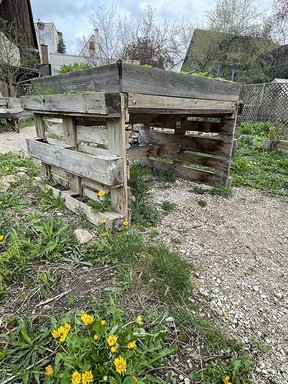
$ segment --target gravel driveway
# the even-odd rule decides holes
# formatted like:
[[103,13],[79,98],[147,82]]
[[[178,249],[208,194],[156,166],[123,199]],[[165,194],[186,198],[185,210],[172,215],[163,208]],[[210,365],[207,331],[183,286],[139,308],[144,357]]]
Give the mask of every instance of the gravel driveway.
[[11,151],[15,153],[22,154],[27,154],[27,151],[25,139],[28,138],[35,138],[36,136],[35,126],[28,126],[30,127],[22,128],[20,129],[20,133],[17,133],[13,131],[9,131],[1,132],[0,135],[0,153],[3,153]]
[[[233,198],[227,199],[217,196],[194,194],[193,188],[196,184],[178,180],[174,185],[156,183],[150,193],[151,202],[160,208],[163,201],[167,200],[176,204],[177,208],[171,213],[164,217],[157,229],[159,230],[159,239],[188,258],[199,270],[193,279],[200,292],[217,314],[224,327],[232,336],[242,340],[257,359],[254,375],[255,384],[283,384],[288,382],[288,278],[287,274],[288,262],[288,204],[286,199],[269,197],[256,190],[245,188],[233,188]],[[197,201],[206,200],[207,206],[201,207]],[[266,353],[260,354],[259,349]]]

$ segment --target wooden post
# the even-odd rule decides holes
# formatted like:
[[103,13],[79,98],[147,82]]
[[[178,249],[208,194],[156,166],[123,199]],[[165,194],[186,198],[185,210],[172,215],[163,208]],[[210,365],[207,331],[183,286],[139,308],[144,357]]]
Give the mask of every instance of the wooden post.
[[[75,119],[72,117],[67,116],[63,116],[62,119],[63,122],[64,140],[66,144],[71,145],[76,151],[77,149],[77,137]],[[81,180],[79,176],[69,173],[69,180],[70,190],[76,193],[81,195],[82,193]]]
[[[35,119],[36,133],[38,138],[42,139],[43,141],[47,142],[46,134],[45,129],[46,131],[45,122],[43,116],[43,115],[35,113],[34,115]],[[42,162],[41,161],[41,166],[43,175],[47,180],[51,179],[51,166]]]
[[121,117],[119,118],[107,119],[107,123],[106,125],[107,129],[108,149],[109,152],[123,158],[123,185],[117,188],[111,188],[111,202],[112,210],[116,212],[124,215],[124,219],[127,220],[129,219],[128,214],[128,198],[127,175],[127,167],[126,144],[125,119],[126,117],[125,95],[121,93]]

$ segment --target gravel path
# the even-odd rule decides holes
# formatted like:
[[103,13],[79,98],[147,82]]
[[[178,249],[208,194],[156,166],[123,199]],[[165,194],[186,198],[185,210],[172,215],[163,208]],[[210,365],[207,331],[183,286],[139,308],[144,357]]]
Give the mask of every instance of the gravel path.
[[35,126],[28,126],[30,127],[22,128],[20,129],[20,133],[17,133],[13,131],[9,131],[1,132],[0,135],[0,153],[3,153],[11,151],[15,153],[22,154],[27,154],[27,151],[25,139],[28,138],[35,138],[36,135]]
[[[217,196],[195,194],[192,189],[196,184],[180,180],[173,185],[156,183],[150,193],[151,202],[161,209],[161,203],[166,200],[175,203],[178,207],[173,212],[164,217],[159,226],[159,239],[188,258],[198,269],[198,273],[194,277],[194,284],[199,287],[199,291],[208,301],[223,323],[224,328],[233,336],[243,341],[258,359],[253,375],[256,384],[281,384],[288,383],[288,279],[287,273],[288,261],[288,206],[286,198],[271,198],[254,189],[234,188],[232,198],[227,199]],[[207,206],[201,207],[197,201],[206,200]],[[259,349],[266,353],[259,354]]]

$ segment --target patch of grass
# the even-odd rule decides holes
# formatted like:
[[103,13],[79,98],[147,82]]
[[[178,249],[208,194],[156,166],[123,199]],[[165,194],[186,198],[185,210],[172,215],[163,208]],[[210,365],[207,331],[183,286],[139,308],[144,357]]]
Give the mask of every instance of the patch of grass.
[[26,127],[35,125],[35,121],[34,117],[29,117],[31,118],[24,119],[19,121],[19,124],[20,128],[26,128]]
[[230,198],[232,195],[233,194],[232,189],[230,186],[226,186],[220,183],[216,183],[209,191],[209,195],[210,193],[213,197],[213,195],[217,195],[226,198]]
[[174,183],[176,180],[176,175],[174,171],[169,169],[165,169],[167,170],[160,170],[158,174],[160,178],[167,182],[169,182]]
[[142,257],[139,262],[139,266],[143,273],[143,277],[145,282],[150,284],[154,289],[158,297],[163,301],[172,302],[176,300],[183,299],[185,300],[188,296],[192,294],[192,286],[190,281],[190,277],[192,269],[192,265],[182,258],[179,254],[170,251],[164,246],[155,247],[152,246],[148,247],[143,260]]
[[174,203],[169,202],[171,201],[163,201],[161,207],[164,211],[168,213],[174,211],[176,207],[176,204]]
[[198,186],[195,186],[191,191],[191,192],[196,194],[203,195],[208,192],[209,192],[209,189]]
[[231,175],[233,178],[233,185],[238,186],[245,186],[261,190],[270,194],[288,196],[288,158],[287,154],[276,150],[268,151],[259,150],[246,142],[240,141],[238,147],[236,156],[232,159],[231,168]]
[[132,213],[132,223],[138,225],[147,227],[155,225],[159,217],[158,212],[154,208],[148,201],[147,197],[147,193],[149,189],[149,184],[142,178],[151,174],[151,169],[136,164],[132,164],[130,170],[130,174],[129,185],[134,199],[130,206]]
[[176,244],[181,244],[182,243],[181,239],[177,238],[172,238],[170,239],[171,243]]
[[25,168],[25,172],[26,171],[28,176],[35,176],[39,174],[40,169],[38,165],[36,165],[33,159],[29,157],[24,157],[18,156],[11,152],[9,152],[4,154],[0,154],[0,177],[4,175],[13,174],[17,173],[17,172],[23,170],[20,168]]
[[60,192],[57,197],[54,197],[52,191],[47,189],[47,190],[40,192],[40,206],[41,210],[46,211],[51,210],[49,209],[57,208],[63,210],[65,209],[65,199],[61,196]]
[[197,203],[202,207],[206,207],[207,205],[207,201],[202,199],[198,200],[197,199]]

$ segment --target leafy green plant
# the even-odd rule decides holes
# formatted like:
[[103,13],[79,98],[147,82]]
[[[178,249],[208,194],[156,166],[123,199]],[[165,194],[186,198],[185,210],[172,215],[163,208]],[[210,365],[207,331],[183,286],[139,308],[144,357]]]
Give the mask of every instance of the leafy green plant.
[[89,64],[85,63],[73,63],[75,64],[65,65],[66,64],[61,65],[59,70],[58,71],[59,74],[69,73],[69,72],[82,70],[89,69],[93,68],[93,66]]
[[172,203],[168,201],[163,201],[161,206],[163,210],[167,212],[171,212],[175,210],[176,206],[176,204],[174,203]]
[[58,196],[54,197],[52,190],[46,189],[40,193],[40,208],[44,211],[46,211],[53,208],[65,209],[65,200],[61,195],[61,193],[58,194]]
[[232,189],[230,186],[226,186],[220,183],[216,184],[209,190],[209,192],[212,195],[217,195],[226,198],[230,198],[232,195]]
[[162,178],[164,181],[174,183],[176,180],[176,175],[174,171],[170,169],[165,169],[167,170],[160,170],[158,174],[160,178]]
[[107,193],[106,193],[102,190],[100,190],[97,195],[98,199],[97,201],[95,200],[88,199],[87,204],[92,208],[94,212],[101,212],[110,211],[111,209],[111,195]]
[[34,117],[29,117],[31,118],[24,119],[19,121],[19,124],[20,128],[24,128],[26,127],[35,125],[35,121]]
[[136,382],[144,384],[152,382],[157,384],[162,382],[157,376],[157,369],[161,368],[161,363],[164,358],[174,352],[175,348],[165,347],[164,343],[166,335],[166,329],[162,323],[149,327],[149,331],[145,331],[143,318],[140,314],[134,319],[127,322],[121,309],[110,299],[108,305],[101,310],[77,313],[73,322],[69,321],[69,313],[63,320],[60,326],[56,326],[51,333],[54,340],[54,348],[57,352],[55,358],[51,360],[42,373],[42,378],[46,374],[45,382],[77,383],[83,383],[102,382],[119,384],[121,383],[132,384]]

